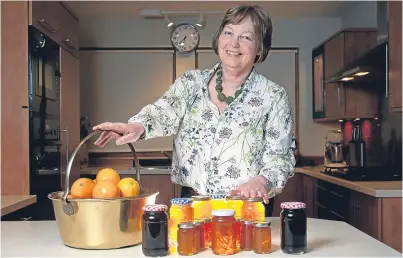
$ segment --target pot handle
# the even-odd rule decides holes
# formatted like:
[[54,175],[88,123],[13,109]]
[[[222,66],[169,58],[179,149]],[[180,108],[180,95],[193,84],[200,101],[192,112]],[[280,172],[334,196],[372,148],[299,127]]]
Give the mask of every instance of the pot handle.
[[[68,215],[72,215],[74,214],[74,210],[71,204],[67,201],[67,197],[69,193],[70,186],[70,182],[69,182],[71,170],[74,159],[82,145],[88,141],[89,139],[98,134],[102,131],[96,130],[91,133],[87,136],[81,141],[73,152],[70,158],[67,166],[66,177],[64,193],[62,198],[63,204],[63,208],[64,212]],[[141,186],[140,177],[140,167],[138,158],[135,150],[132,144],[131,143],[127,143],[133,155],[134,159],[134,165],[136,172],[136,178],[140,186]]]

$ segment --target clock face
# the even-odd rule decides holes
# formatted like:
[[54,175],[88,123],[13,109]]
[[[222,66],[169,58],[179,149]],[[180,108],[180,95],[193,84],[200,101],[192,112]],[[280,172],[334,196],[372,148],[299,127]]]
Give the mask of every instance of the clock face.
[[199,43],[199,33],[197,29],[193,25],[189,24],[180,24],[172,31],[171,36],[171,42],[172,44],[179,52],[186,53],[193,51],[198,45]]

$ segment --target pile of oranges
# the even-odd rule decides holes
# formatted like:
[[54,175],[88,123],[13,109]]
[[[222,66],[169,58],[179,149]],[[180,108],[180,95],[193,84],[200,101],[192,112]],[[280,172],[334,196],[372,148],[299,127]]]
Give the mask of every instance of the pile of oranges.
[[122,179],[117,171],[111,168],[105,168],[98,171],[95,181],[89,178],[80,178],[75,181],[72,186],[70,192],[69,198],[108,198],[131,197],[137,197],[140,193],[140,185],[135,179],[128,177]]

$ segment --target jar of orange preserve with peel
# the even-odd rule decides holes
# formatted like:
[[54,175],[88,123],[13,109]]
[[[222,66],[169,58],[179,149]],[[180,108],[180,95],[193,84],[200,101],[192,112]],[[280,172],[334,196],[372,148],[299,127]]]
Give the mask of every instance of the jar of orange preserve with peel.
[[212,210],[227,209],[227,204],[226,195],[222,194],[213,194],[215,195],[211,195],[211,201]]
[[224,209],[214,210],[212,212],[213,219],[212,217],[212,252],[217,255],[231,255],[236,253],[236,221],[234,216],[235,212],[234,210]]
[[191,198],[175,198],[171,200],[171,206],[169,212],[170,217],[169,220],[169,237],[170,253],[176,253],[177,249],[177,241],[178,225],[183,222],[189,222],[193,221],[194,213],[192,205],[193,201]]
[[209,196],[192,196],[193,202],[192,207],[193,205],[194,213],[194,219],[197,220],[201,220],[211,218],[212,205],[211,204],[211,197]]
[[242,212],[242,220],[263,221],[265,220],[265,208],[263,204],[263,200],[260,196],[255,198],[248,198],[243,201]]

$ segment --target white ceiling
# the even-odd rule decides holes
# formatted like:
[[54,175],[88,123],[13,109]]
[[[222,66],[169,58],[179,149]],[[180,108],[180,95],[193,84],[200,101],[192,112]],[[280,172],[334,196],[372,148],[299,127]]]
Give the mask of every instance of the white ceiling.
[[[245,1],[185,1],[180,1],[68,1],[64,2],[71,11],[80,19],[85,19],[100,16],[139,16],[139,9],[158,9],[166,11],[200,10],[204,11],[208,10],[213,11],[224,11],[230,7],[234,6],[241,3],[245,3]],[[248,1],[249,4],[258,4],[267,10],[270,14],[272,18],[286,18],[309,17],[341,17],[344,10],[353,6],[359,2],[347,1]]]

